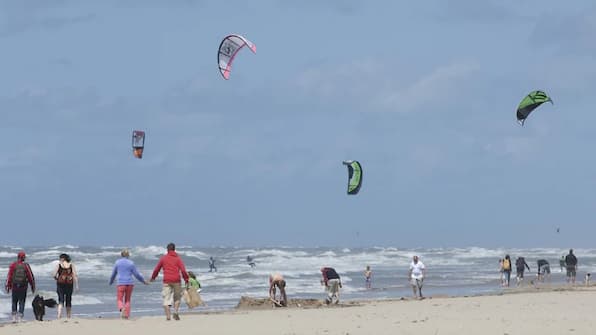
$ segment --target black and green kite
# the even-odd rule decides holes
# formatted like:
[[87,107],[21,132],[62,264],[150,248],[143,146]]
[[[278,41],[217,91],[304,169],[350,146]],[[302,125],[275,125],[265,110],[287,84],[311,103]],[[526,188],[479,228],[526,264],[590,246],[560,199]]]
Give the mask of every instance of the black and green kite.
[[533,91],[526,96],[520,103],[517,109],[517,119],[519,123],[523,126],[525,120],[533,110],[534,110],[542,104],[546,102],[551,102],[552,105],[554,103],[549,96],[545,92],[541,91]]

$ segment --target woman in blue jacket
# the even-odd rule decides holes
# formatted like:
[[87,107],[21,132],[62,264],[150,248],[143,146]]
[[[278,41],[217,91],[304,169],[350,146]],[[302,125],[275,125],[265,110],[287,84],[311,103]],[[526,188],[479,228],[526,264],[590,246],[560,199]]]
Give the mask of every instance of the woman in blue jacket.
[[116,261],[113,270],[109,283],[111,286],[118,274],[117,289],[117,303],[121,314],[121,318],[128,319],[130,315],[131,303],[131,298],[134,285],[134,281],[133,277],[146,285],[149,284],[139,272],[134,264],[135,263],[128,259],[130,255],[129,250],[125,249],[121,251],[121,258]]

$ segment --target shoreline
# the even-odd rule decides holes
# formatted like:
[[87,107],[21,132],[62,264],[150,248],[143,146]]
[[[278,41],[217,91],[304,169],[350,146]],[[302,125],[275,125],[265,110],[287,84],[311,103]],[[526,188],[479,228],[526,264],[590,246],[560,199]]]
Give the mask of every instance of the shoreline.
[[[194,311],[180,313],[182,321],[166,321],[163,316],[138,316],[125,321],[118,318],[73,318],[67,322],[52,320],[42,322],[30,321],[14,324],[9,322],[0,324],[1,333],[8,335],[43,331],[44,335],[60,334],[74,327],[87,335],[124,334],[132,330],[150,334],[161,334],[165,331],[193,332],[197,327],[210,334],[258,333],[263,334],[393,334],[409,330],[418,334],[454,334],[482,332],[488,334],[522,334],[521,329],[529,329],[525,333],[557,334],[566,333],[573,329],[574,334],[589,334],[596,322],[592,321],[591,311],[596,307],[596,287],[557,285],[506,289],[496,294],[483,294],[467,296],[455,296],[437,295],[420,300],[404,297],[399,298],[346,301],[336,306],[325,306],[321,299],[290,299],[288,308],[274,308],[267,304],[265,298],[244,297],[245,303],[231,310],[202,312]],[[571,319],[573,326],[568,326]]]

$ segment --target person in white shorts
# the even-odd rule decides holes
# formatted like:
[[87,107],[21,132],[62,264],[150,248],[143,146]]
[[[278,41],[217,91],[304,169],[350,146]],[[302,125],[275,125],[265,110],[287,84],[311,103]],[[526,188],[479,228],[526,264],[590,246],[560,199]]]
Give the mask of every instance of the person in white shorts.
[[420,261],[418,256],[414,254],[411,264],[410,264],[408,277],[410,281],[412,287],[413,293],[414,298],[423,299],[422,290],[422,286],[425,275],[425,268],[424,264]]

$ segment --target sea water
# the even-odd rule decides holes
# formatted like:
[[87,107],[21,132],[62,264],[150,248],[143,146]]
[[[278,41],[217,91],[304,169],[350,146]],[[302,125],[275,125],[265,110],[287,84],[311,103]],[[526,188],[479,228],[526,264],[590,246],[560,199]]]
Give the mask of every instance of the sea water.
[[[193,311],[227,310],[235,307],[241,296],[266,297],[268,293],[268,275],[277,271],[286,277],[288,298],[324,298],[324,287],[320,284],[321,277],[320,268],[326,266],[335,268],[342,278],[341,300],[387,299],[412,296],[412,292],[407,279],[408,269],[413,255],[419,255],[427,270],[423,293],[428,296],[438,295],[459,296],[502,292],[498,261],[506,254],[510,255],[514,266],[516,257],[524,256],[532,271],[526,271],[526,286],[535,276],[537,259],[544,258],[550,262],[552,272],[551,283],[565,283],[565,274],[560,272],[559,260],[568,250],[549,248],[517,249],[489,249],[477,247],[455,248],[406,249],[390,247],[350,248],[295,248],[291,247],[245,248],[218,247],[214,248],[182,246],[176,249],[189,270],[196,274],[202,286],[201,298],[208,304]],[[38,293],[47,298],[56,298],[56,284],[52,274],[61,253],[66,253],[70,255],[79,273],[80,291],[73,295],[73,314],[77,317],[115,317],[119,315],[116,305],[116,286],[107,285],[115,262],[120,256],[121,246],[89,247],[69,246],[33,247],[0,246],[0,275],[5,278],[11,262],[15,261],[17,252],[24,249],[36,279]],[[151,315],[161,315],[161,274],[155,282],[147,286],[137,282],[134,288],[132,303],[132,316]],[[165,248],[161,246],[130,246],[131,258],[148,281]],[[596,250],[578,248],[575,252],[579,261],[578,281],[582,280],[585,274],[596,270]],[[0,295],[0,320],[7,321],[10,317],[11,296],[3,291]],[[363,272],[368,264],[373,272],[372,289],[366,289]],[[33,319],[31,308],[32,297],[30,291],[26,304],[25,319]],[[208,257],[216,258],[217,272],[209,272]],[[55,309],[46,309],[46,319],[55,319]],[[247,264],[246,259],[250,255],[257,264],[254,268]],[[512,286],[515,286],[515,270],[512,276]],[[183,313],[187,308],[182,304]]]

